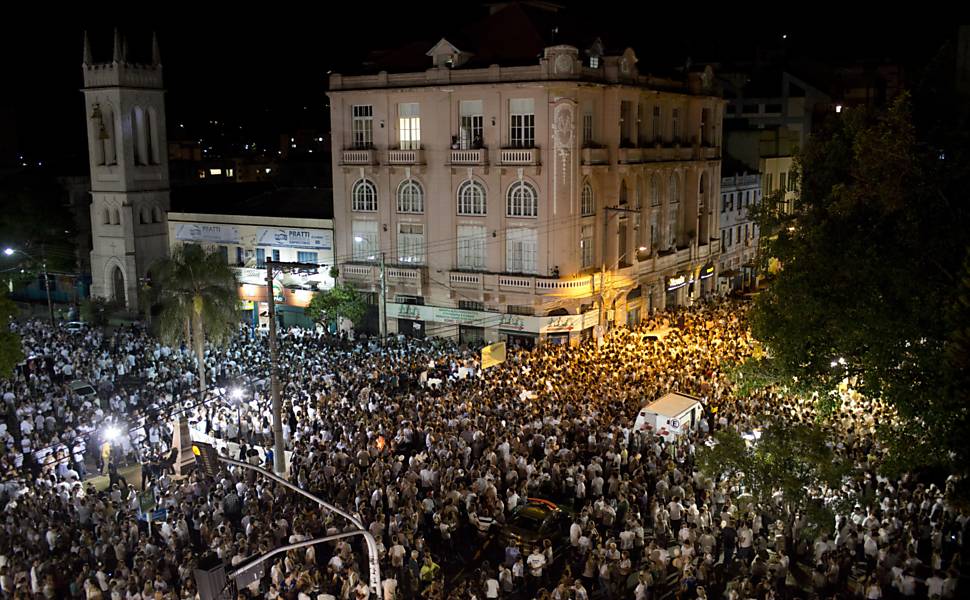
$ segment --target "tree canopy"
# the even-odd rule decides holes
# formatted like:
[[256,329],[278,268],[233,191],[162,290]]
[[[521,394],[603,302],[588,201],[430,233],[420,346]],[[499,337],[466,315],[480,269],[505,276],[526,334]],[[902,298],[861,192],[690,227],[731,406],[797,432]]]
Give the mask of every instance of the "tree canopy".
[[954,351],[961,331],[967,336],[967,304],[959,301],[968,236],[966,138],[939,135],[943,129],[916,126],[912,99],[904,94],[885,110],[852,109],[829,121],[823,131],[814,135],[795,162],[800,194],[790,212],[783,211],[779,195],[767,197],[758,215],[764,234],[764,257],[776,258],[781,266],[770,285],[756,300],[751,315],[753,334],[766,345],[773,371],[830,389],[848,376],[862,394],[887,400],[897,408],[903,428],[885,433],[896,446],[895,463],[904,468],[940,462],[965,473],[967,462],[953,461],[968,452],[961,442],[968,435],[964,388],[954,384],[961,371],[954,360],[966,361],[966,336],[962,352]]
[[305,310],[305,314],[315,322],[325,325],[344,317],[352,322],[355,327],[360,325],[366,313],[366,304],[362,296],[352,286],[337,284],[332,289],[316,293]]
[[161,337],[168,342],[184,341],[191,343],[196,354],[199,369],[200,389],[205,390],[204,345],[206,341],[218,344],[226,343],[235,330],[234,324],[238,321],[238,292],[234,274],[222,255],[216,251],[208,252],[198,245],[190,244],[177,248],[168,259],[159,266],[156,286],[160,306],[159,325]]

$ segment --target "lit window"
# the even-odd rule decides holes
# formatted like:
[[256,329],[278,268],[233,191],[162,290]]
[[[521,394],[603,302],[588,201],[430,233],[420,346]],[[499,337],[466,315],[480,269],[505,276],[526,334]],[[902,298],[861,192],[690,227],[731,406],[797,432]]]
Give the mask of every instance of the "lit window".
[[402,103],[398,105],[399,119],[399,134],[400,148],[406,150],[415,150],[420,148],[420,107],[418,103]]
[[537,233],[535,229],[517,228],[507,230],[506,263],[506,270],[511,273],[522,273],[533,274],[537,272],[536,258],[537,254]]
[[214,176],[217,175],[222,175],[222,169],[218,168],[212,168],[209,170],[209,174]]
[[377,259],[378,247],[378,225],[376,221],[353,221],[352,225],[353,245],[353,256],[354,260],[373,261]]

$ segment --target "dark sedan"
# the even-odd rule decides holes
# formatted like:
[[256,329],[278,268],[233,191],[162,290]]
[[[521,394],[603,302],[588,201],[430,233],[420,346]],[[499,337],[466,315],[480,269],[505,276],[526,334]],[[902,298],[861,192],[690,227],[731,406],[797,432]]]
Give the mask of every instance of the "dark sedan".
[[535,498],[528,498],[525,504],[518,507],[506,524],[500,531],[500,538],[503,544],[507,544],[510,540],[521,544],[534,545],[541,545],[543,539],[550,539],[554,544],[567,534],[571,523],[568,512],[555,503],[547,500]]

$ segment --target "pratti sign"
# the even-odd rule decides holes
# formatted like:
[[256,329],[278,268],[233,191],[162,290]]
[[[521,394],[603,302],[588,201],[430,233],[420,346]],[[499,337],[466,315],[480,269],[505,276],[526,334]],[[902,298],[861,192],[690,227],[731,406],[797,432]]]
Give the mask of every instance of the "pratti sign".
[[333,230],[281,228],[257,228],[256,245],[264,247],[287,248],[314,250],[333,250]]
[[184,242],[197,242],[224,244],[240,244],[240,238],[239,230],[235,226],[199,223],[180,223],[176,225],[175,232],[176,240]]

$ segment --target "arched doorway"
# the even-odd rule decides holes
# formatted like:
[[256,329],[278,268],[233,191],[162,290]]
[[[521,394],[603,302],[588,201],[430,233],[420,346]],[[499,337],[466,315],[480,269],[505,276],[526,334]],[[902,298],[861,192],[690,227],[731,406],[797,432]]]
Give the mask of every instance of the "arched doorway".
[[115,266],[112,272],[111,278],[112,290],[112,300],[121,304],[126,304],[126,297],[124,275],[120,267]]

